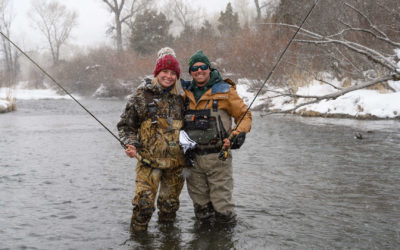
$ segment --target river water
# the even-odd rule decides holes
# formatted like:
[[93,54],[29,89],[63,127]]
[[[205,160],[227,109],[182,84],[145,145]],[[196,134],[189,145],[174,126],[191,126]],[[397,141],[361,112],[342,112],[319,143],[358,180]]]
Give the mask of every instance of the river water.
[[[375,121],[360,121],[345,119],[304,118],[295,116],[261,116],[255,113],[253,128],[242,149],[234,152],[234,192],[238,222],[235,228],[202,227],[195,222],[192,205],[185,186],[181,196],[181,206],[175,223],[171,225],[159,225],[155,213],[150,223],[148,232],[141,235],[131,235],[128,230],[132,207],[130,202],[134,193],[135,161],[126,157],[118,142],[76,104],[70,100],[26,100],[17,102],[18,111],[0,115],[0,249],[397,249],[400,245],[400,121],[387,120]],[[83,104],[116,133],[115,127],[126,101],[114,100],[82,100]],[[362,141],[353,137],[358,131],[363,135]]]

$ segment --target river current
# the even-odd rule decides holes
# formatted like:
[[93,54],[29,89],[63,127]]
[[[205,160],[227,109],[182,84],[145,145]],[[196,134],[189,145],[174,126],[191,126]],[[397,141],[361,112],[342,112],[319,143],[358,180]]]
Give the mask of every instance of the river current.
[[[361,121],[345,119],[304,118],[296,116],[263,116],[254,112],[253,127],[242,148],[233,152],[234,192],[238,222],[234,228],[204,227],[195,222],[192,203],[184,186],[181,197],[181,206],[175,223],[171,225],[158,224],[156,212],[150,222],[148,232],[141,235],[130,235],[129,225],[132,208],[131,202],[134,192],[135,167],[136,161],[128,158],[117,141],[91,117],[71,100],[24,100],[17,103],[18,111],[0,115],[0,249],[399,249],[400,242],[400,120]],[[81,100],[83,104],[114,132],[125,102],[120,100]],[[361,133],[364,139],[355,139],[355,133]]]

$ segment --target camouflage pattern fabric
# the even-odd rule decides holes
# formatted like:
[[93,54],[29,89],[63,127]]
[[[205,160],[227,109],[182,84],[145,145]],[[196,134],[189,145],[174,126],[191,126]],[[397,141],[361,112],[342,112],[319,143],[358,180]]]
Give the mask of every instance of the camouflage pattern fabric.
[[[182,97],[178,95],[174,95],[164,91],[160,86],[149,83],[144,83],[139,87],[134,95],[129,99],[124,112],[121,116],[121,119],[117,126],[121,140],[126,144],[130,144],[135,146],[142,157],[150,160],[156,162],[159,168],[165,169],[178,167],[184,164],[184,160],[183,153],[179,145],[179,132],[183,125],[183,102]],[[152,115],[149,110],[149,106],[146,100],[146,95],[152,95],[152,106],[156,112]]]
[[139,162],[136,168],[136,185],[135,196],[132,202],[134,208],[131,222],[133,227],[142,226],[146,226],[150,220],[155,208],[155,200],[159,186],[160,186],[160,190],[157,201],[157,207],[159,210],[159,219],[168,218],[166,219],[174,218],[177,210],[179,209],[179,197],[184,184],[184,179],[182,173],[182,167],[176,168],[172,170],[168,170],[156,169],[148,167]]
[[159,86],[148,81],[139,86],[135,94],[130,97],[125,109],[117,126],[120,138],[124,143],[134,145],[141,156],[156,163],[157,167],[153,168],[138,162],[136,168],[136,181],[135,196],[132,202],[134,207],[131,222],[131,230],[139,231],[146,230],[155,208],[154,204],[158,189],[160,187],[157,203],[159,211],[159,220],[163,220],[170,221],[175,218],[175,214],[179,207],[179,196],[184,184],[184,179],[181,172],[185,163],[183,152],[179,144],[179,133],[183,125],[183,101],[181,96],[172,94],[164,90]]

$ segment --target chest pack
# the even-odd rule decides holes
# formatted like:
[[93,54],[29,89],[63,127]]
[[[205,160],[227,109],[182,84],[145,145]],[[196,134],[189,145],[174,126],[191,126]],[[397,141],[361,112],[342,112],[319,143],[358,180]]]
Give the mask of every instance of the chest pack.
[[[197,143],[197,149],[198,153],[215,153],[220,151],[222,147],[223,143],[223,139],[228,137],[231,130],[232,125],[231,116],[224,110],[218,108],[218,100],[212,100],[212,109],[194,110],[189,109],[189,101],[187,97],[185,100],[185,104],[184,129],[188,136]],[[211,100],[209,100],[205,106],[206,108]]]
[[139,149],[139,153],[145,158],[156,162],[159,168],[164,169],[182,166],[184,163],[183,153],[179,145],[179,134],[183,125],[182,108],[182,101],[181,97],[177,95],[165,96],[156,94],[146,89],[143,93],[147,110],[145,117],[141,124],[139,131],[140,143],[144,146]]

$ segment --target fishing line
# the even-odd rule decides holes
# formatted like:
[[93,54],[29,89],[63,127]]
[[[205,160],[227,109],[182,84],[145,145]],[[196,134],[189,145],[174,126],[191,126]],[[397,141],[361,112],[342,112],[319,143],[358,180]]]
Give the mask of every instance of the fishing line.
[[78,104],[90,115],[105,129],[116,139],[119,141],[123,148],[127,148],[125,144],[107,127],[92,113],[83,105],[68,91],[60,84],[48,73],[37,63],[28,55],[17,45],[7,36],[0,30],[0,34],[28,59],[42,72],[50,79],[59,87],[69,96]]
[[315,0],[313,5],[310,9],[300,25],[283,51],[280,55],[277,61],[274,65],[271,70],[268,74],[261,87],[257,92],[255,96],[245,112],[235,127],[232,131],[238,130],[237,129],[244,118],[250,109],[250,108],[267,82],[272,75],[282,59],[284,55],[292,43],[294,39],[310,15],[313,10],[316,6],[319,0]]
[[250,109],[252,105],[267,82],[270,78],[282,59],[284,55],[292,43],[294,39],[308,18],[313,10],[316,6],[319,0],[315,0],[313,5],[310,9],[305,17],[296,31],[293,35],[289,42],[278,58],[277,62],[274,64],[271,70],[268,74],[261,87],[257,92],[255,96],[243,115],[242,116],[239,121],[235,126],[228,138],[230,142],[230,146],[226,147],[227,146],[223,146],[218,156],[219,160],[226,160],[228,156],[228,152],[231,146],[233,141],[235,141],[237,137],[237,133],[235,133],[239,126]]
[[[79,105],[91,116],[105,129],[126,149],[127,147],[120,139],[93,114],[73,96],[45,70],[28,55],[17,45],[7,36],[0,30],[0,34],[28,59],[42,72],[50,79],[59,87]],[[274,65],[270,72],[268,74],[261,87],[257,92],[255,96],[243,115],[232,131],[231,135],[229,137],[231,138],[241,123],[245,116],[246,116],[252,105],[267,82],[279,64],[283,57],[286,52],[292,43],[295,37],[298,33],[310,15],[313,10],[316,6],[319,0],[315,0],[313,5],[294,34]],[[224,151],[227,149],[223,150]]]

